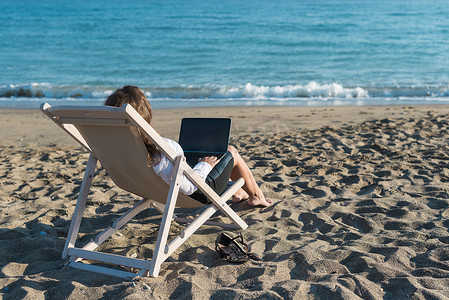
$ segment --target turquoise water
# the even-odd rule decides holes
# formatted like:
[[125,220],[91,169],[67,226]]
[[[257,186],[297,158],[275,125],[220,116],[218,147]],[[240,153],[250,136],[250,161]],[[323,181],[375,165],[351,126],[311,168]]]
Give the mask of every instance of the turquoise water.
[[40,102],[98,104],[112,91],[126,84],[138,85],[143,89],[155,107],[270,104],[277,105],[365,104],[404,103],[449,103],[449,6],[445,0],[427,1],[422,0],[400,1],[383,0],[237,1],[192,0],[144,1],[135,0],[125,1],[102,0],[90,1],[25,1],[1,0],[0,7],[3,16],[0,26],[0,107],[36,107]]

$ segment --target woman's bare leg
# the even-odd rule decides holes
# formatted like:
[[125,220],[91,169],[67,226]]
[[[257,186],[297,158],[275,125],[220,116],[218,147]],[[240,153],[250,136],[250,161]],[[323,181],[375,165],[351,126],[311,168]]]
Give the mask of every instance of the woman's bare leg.
[[248,199],[249,197],[249,195],[241,188],[233,195],[232,200],[234,202],[241,202]]
[[[231,174],[231,180],[237,180],[238,178],[242,178],[246,181],[242,188],[243,190],[236,191],[235,198],[240,198],[239,202],[240,201],[246,198],[242,197],[247,197],[249,205],[256,206],[263,206],[267,207],[273,204],[272,200],[265,197],[256,182],[253,176],[251,171],[243,159],[238,152],[233,146],[229,146],[228,150],[232,153],[234,160],[234,167]],[[246,196],[242,191],[246,192]]]

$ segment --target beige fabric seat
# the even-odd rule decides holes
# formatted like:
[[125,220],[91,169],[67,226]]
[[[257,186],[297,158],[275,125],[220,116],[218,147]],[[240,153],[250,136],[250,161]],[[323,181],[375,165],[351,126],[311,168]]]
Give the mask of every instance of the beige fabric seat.
[[[245,183],[242,177],[221,195],[217,195],[186,163],[184,156],[179,156],[149,124],[139,114],[130,104],[119,108],[102,106],[96,107],[82,107],[68,106],[52,107],[47,103],[41,104],[41,110],[59,126],[90,152],[88,162],[62,257],[69,260],[72,267],[119,277],[132,279],[138,276],[158,276],[161,265],[175,250],[203,224],[219,225],[224,227],[246,229],[247,225],[225,202]],[[144,198],[86,245],[81,248],[75,247],[76,240],[98,159],[118,187]],[[163,215],[152,260],[134,258],[93,251],[102,243],[140,212],[150,206],[158,210]],[[179,183],[184,173],[208,198],[212,202],[193,222],[189,219],[174,218],[174,207],[199,207],[203,204],[179,192]],[[175,165],[170,186],[147,165],[147,152],[139,132],[141,132],[165,154]],[[139,269],[139,274],[83,263],[83,259],[109,263]],[[168,242],[168,234],[172,220],[191,223],[179,236]],[[207,221],[217,210],[221,210],[235,224],[225,224]]]

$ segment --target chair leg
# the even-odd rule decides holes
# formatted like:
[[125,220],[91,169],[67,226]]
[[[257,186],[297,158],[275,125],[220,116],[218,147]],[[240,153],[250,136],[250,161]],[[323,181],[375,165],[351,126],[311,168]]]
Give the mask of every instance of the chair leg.
[[167,199],[167,203],[165,206],[163,217],[161,222],[157,240],[156,245],[152,259],[150,263],[149,270],[149,276],[157,277],[162,263],[165,259],[163,258],[167,242],[169,232],[179,191],[179,186],[182,176],[181,162],[186,159],[182,156],[178,156],[176,159],[172,177],[172,181],[170,187]]
[[69,248],[73,248],[75,244],[83,214],[86,204],[88,195],[92,182],[96,166],[97,160],[93,154],[90,154],[87,165],[80,191],[79,195],[75,209],[70,226],[67,238],[66,243],[63,250],[62,259],[67,259],[67,253]]

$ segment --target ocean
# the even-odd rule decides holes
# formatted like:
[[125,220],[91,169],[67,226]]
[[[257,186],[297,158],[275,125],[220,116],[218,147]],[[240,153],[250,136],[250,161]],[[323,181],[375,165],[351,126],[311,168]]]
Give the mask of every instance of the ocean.
[[173,0],[160,1],[142,0],[79,0],[75,1],[57,0],[0,0],[2,19],[0,23],[0,107],[35,108],[42,102],[61,104],[99,105],[113,90],[128,84],[136,85],[143,89],[154,108],[244,105],[360,105],[449,103],[449,6],[446,0],[305,0],[301,1]]

